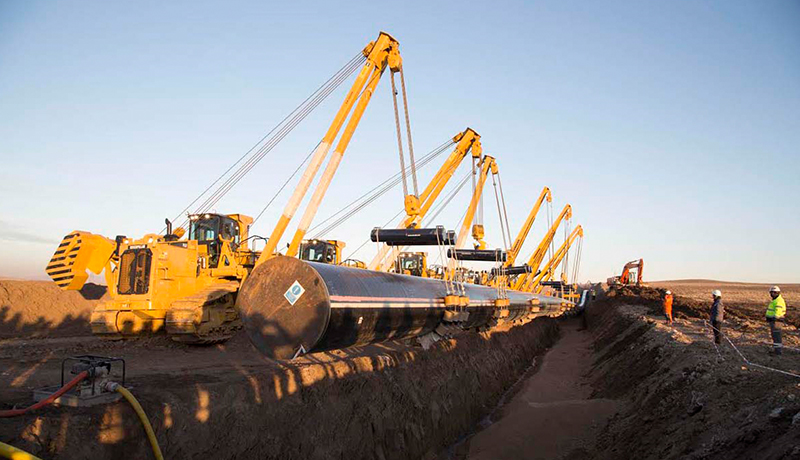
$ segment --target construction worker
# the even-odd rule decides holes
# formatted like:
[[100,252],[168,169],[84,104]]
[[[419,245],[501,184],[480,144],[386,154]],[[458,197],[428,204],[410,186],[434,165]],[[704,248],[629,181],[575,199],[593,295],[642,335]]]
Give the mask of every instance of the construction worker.
[[770,295],[772,300],[768,305],[766,312],[766,319],[769,326],[773,343],[773,349],[769,354],[782,355],[782,342],[780,321],[784,321],[786,310],[786,305],[778,286],[773,286],[770,290]]
[[673,322],[672,312],[673,298],[672,292],[666,289],[665,295],[663,301],[663,308],[666,319],[668,324],[672,324]]
[[714,341],[717,345],[721,343],[721,333],[722,323],[724,319],[724,308],[722,300],[722,295],[720,290],[714,290],[712,293],[713,301],[710,318],[712,328],[714,335]]

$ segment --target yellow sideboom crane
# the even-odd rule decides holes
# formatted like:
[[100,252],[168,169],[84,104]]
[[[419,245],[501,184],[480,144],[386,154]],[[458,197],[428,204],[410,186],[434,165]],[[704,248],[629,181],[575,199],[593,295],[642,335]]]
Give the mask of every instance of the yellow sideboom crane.
[[[381,32],[376,40],[368,44],[362,51],[364,63],[326,133],[312,154],[311,159],[263,250],[259,253],[248,249],[249,228],[254,219],[240,214],[197,213],[189,216],[189,233],[180,226],[174,230],[168,220],[165,235],[149,234],[137,240],[118,235],[114,240],[82,231],[72,232],[63,239],[45,270],[61,289],[79,290],[88,278],[87,269],[99,275],[104,269],[111,299],[97,306],[90,319],[93,333],[109,338],[121,338],[165,330],[175,340],[191,343],[213,343],[229,339],[242,325],[235,303],[240,286],[256,266],[276,255],[280,240],[343,126],[344,130],[313,194],[286,254],[296,257],[306,231],[318,208],[377,85],[387,66],[393,73],[403,71],[398,42],[389,34]],[[338,255],[323,252],[321,261],[340,263]],[[322,241],[334,245],[339,253],[342,246],[336,242]],[[306,252],[312,251],[312,243],[307,240]]]
[[[469,153],[475,159],[480,159],[482,155],[482,149],[479,135],[470,127],[452,138],[456,145],[453,151],[448,157],[421,194],[417,197],[406,195],[405,204],[406,215],[400,223],[397,228],[406,229],[419,228],[423,220],[462,161]],[[387,271],[397,262],[392,258],[388,257],[391,252],[391,246],[382,243],[379,248],[378,253],[368,265],[369,270]]]
[[486,244],[483,240],[484,234],[484,229],[482,224],[473,224],[476,212],[481,199],[486,181],[490,172],[496,176],[499,170],[494,157],[486,155],[481,161],[476,185],[461,226],[458,232],[455,247],[457,249],[463,248],[467,238],[468,231],[471,227],[476,249],[485,249]]
[[[484,228],[482,224],[473,224],[477,210],[483,194],[483,190],[490,172],[493,176],[497,176],[499,169],[493,156],[485,155],[481,160],[479,167],[478,176],[472,196],[457,236],[454,246],[455,251],[448,251],[453,258],[457,259],[459,252],[458,250],[464,248],[467,238],[470,233],[467,231],[471,228],[471,234],[476,243],[474,245],[476,250],[485,250],[486,244],[483,240],[484,234]],[[445,279],[451,280],[455,279],[458,272],[464,270],[455,266],[445,271]]]
[[503,267],[506,268],[513,266],[529,233],[542,205],[545,200],[549,203],[552,203],[552,195],[550,189],[545,186],[542,190],[532,209],[531,210],[511,247],[508,251],[507,256],[507,260],[503,263]]
[[563,209],[543,238],[537,248],[530,257],[527,264],[530,268],[529,273],[519,275],[511,284],[512,290],[524,290],[523,286],[533,280],[538,275],[540,267],[554,238],[557,230],[564,219],[570,219],[572,216],[572,207],[568,203]]
[[578,225],[559,248],[537,276],[531,279],[522,287],[521,291],[529,292],[540,293],[544,286],[542,282],[551,280],[556,269],[561,263],[567,254],[569,249],[578,237],[583,238],[584,234],[582,227]]

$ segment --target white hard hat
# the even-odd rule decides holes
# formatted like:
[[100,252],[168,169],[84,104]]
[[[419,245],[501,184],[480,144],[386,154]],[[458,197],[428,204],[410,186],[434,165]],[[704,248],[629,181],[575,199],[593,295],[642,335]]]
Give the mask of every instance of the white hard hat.
[[711,292],[714,297],[721,297],[722,295],[721,291],[719,290],[715,290]]
[[671,291],[670,290],[666,290],[665,294],[667,294],[667,295],[671,294]]
[[781,291],[779,287],[780,286],[773,286],[770,290],[770,292],[776,292],[780,293]]

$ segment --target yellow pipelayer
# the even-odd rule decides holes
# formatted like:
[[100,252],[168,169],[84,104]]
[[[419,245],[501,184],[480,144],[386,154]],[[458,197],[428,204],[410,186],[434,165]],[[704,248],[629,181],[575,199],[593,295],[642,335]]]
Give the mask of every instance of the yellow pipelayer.
[[[90,318],[93,332],[102,336],[116,338],[166,330],[175,340],[196,343],[211,343],[227,339],[242,325],[235,305],[235,299],[241,285],[255,266],[277,255],[277,245],[341,130],[342,134],[312,196],[286,255],[295,257],[301,245],[309,249],[313,244],[303,238],[379,80],[386,69],[399,73],[402,68],[398,42],[389,34],[382,32],[362,50],[365,62],[310,162],[262,252],[249,251],[246,243],[252,218],[239,214],[199,214],[191,216],[188,236],[182,228],[168,229],[166,235],[149,234],[137,240],[119,236],[116,240],[76,230],[65,237],[47,267],[47,274],[63,289],[80,289],[88,278],[87,269],[99,275],[104,269],[111,299],[97,307]],[[322,241],[333,248],[335,263],[339,263],[342,244],[335,241]],[[364,264],[348,261],[357,266]]]

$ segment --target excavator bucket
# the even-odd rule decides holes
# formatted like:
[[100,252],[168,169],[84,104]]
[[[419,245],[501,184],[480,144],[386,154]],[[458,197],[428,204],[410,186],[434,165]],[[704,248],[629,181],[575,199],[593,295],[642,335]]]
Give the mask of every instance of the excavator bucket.
[[64,237],[47,266],[46,271],[49,277],[63,290],[78,290],[82,288],[88,278],[87,268],[96,274],[100,274],[115,251],[116,243],[102,236],[80,231],[74,231]]

